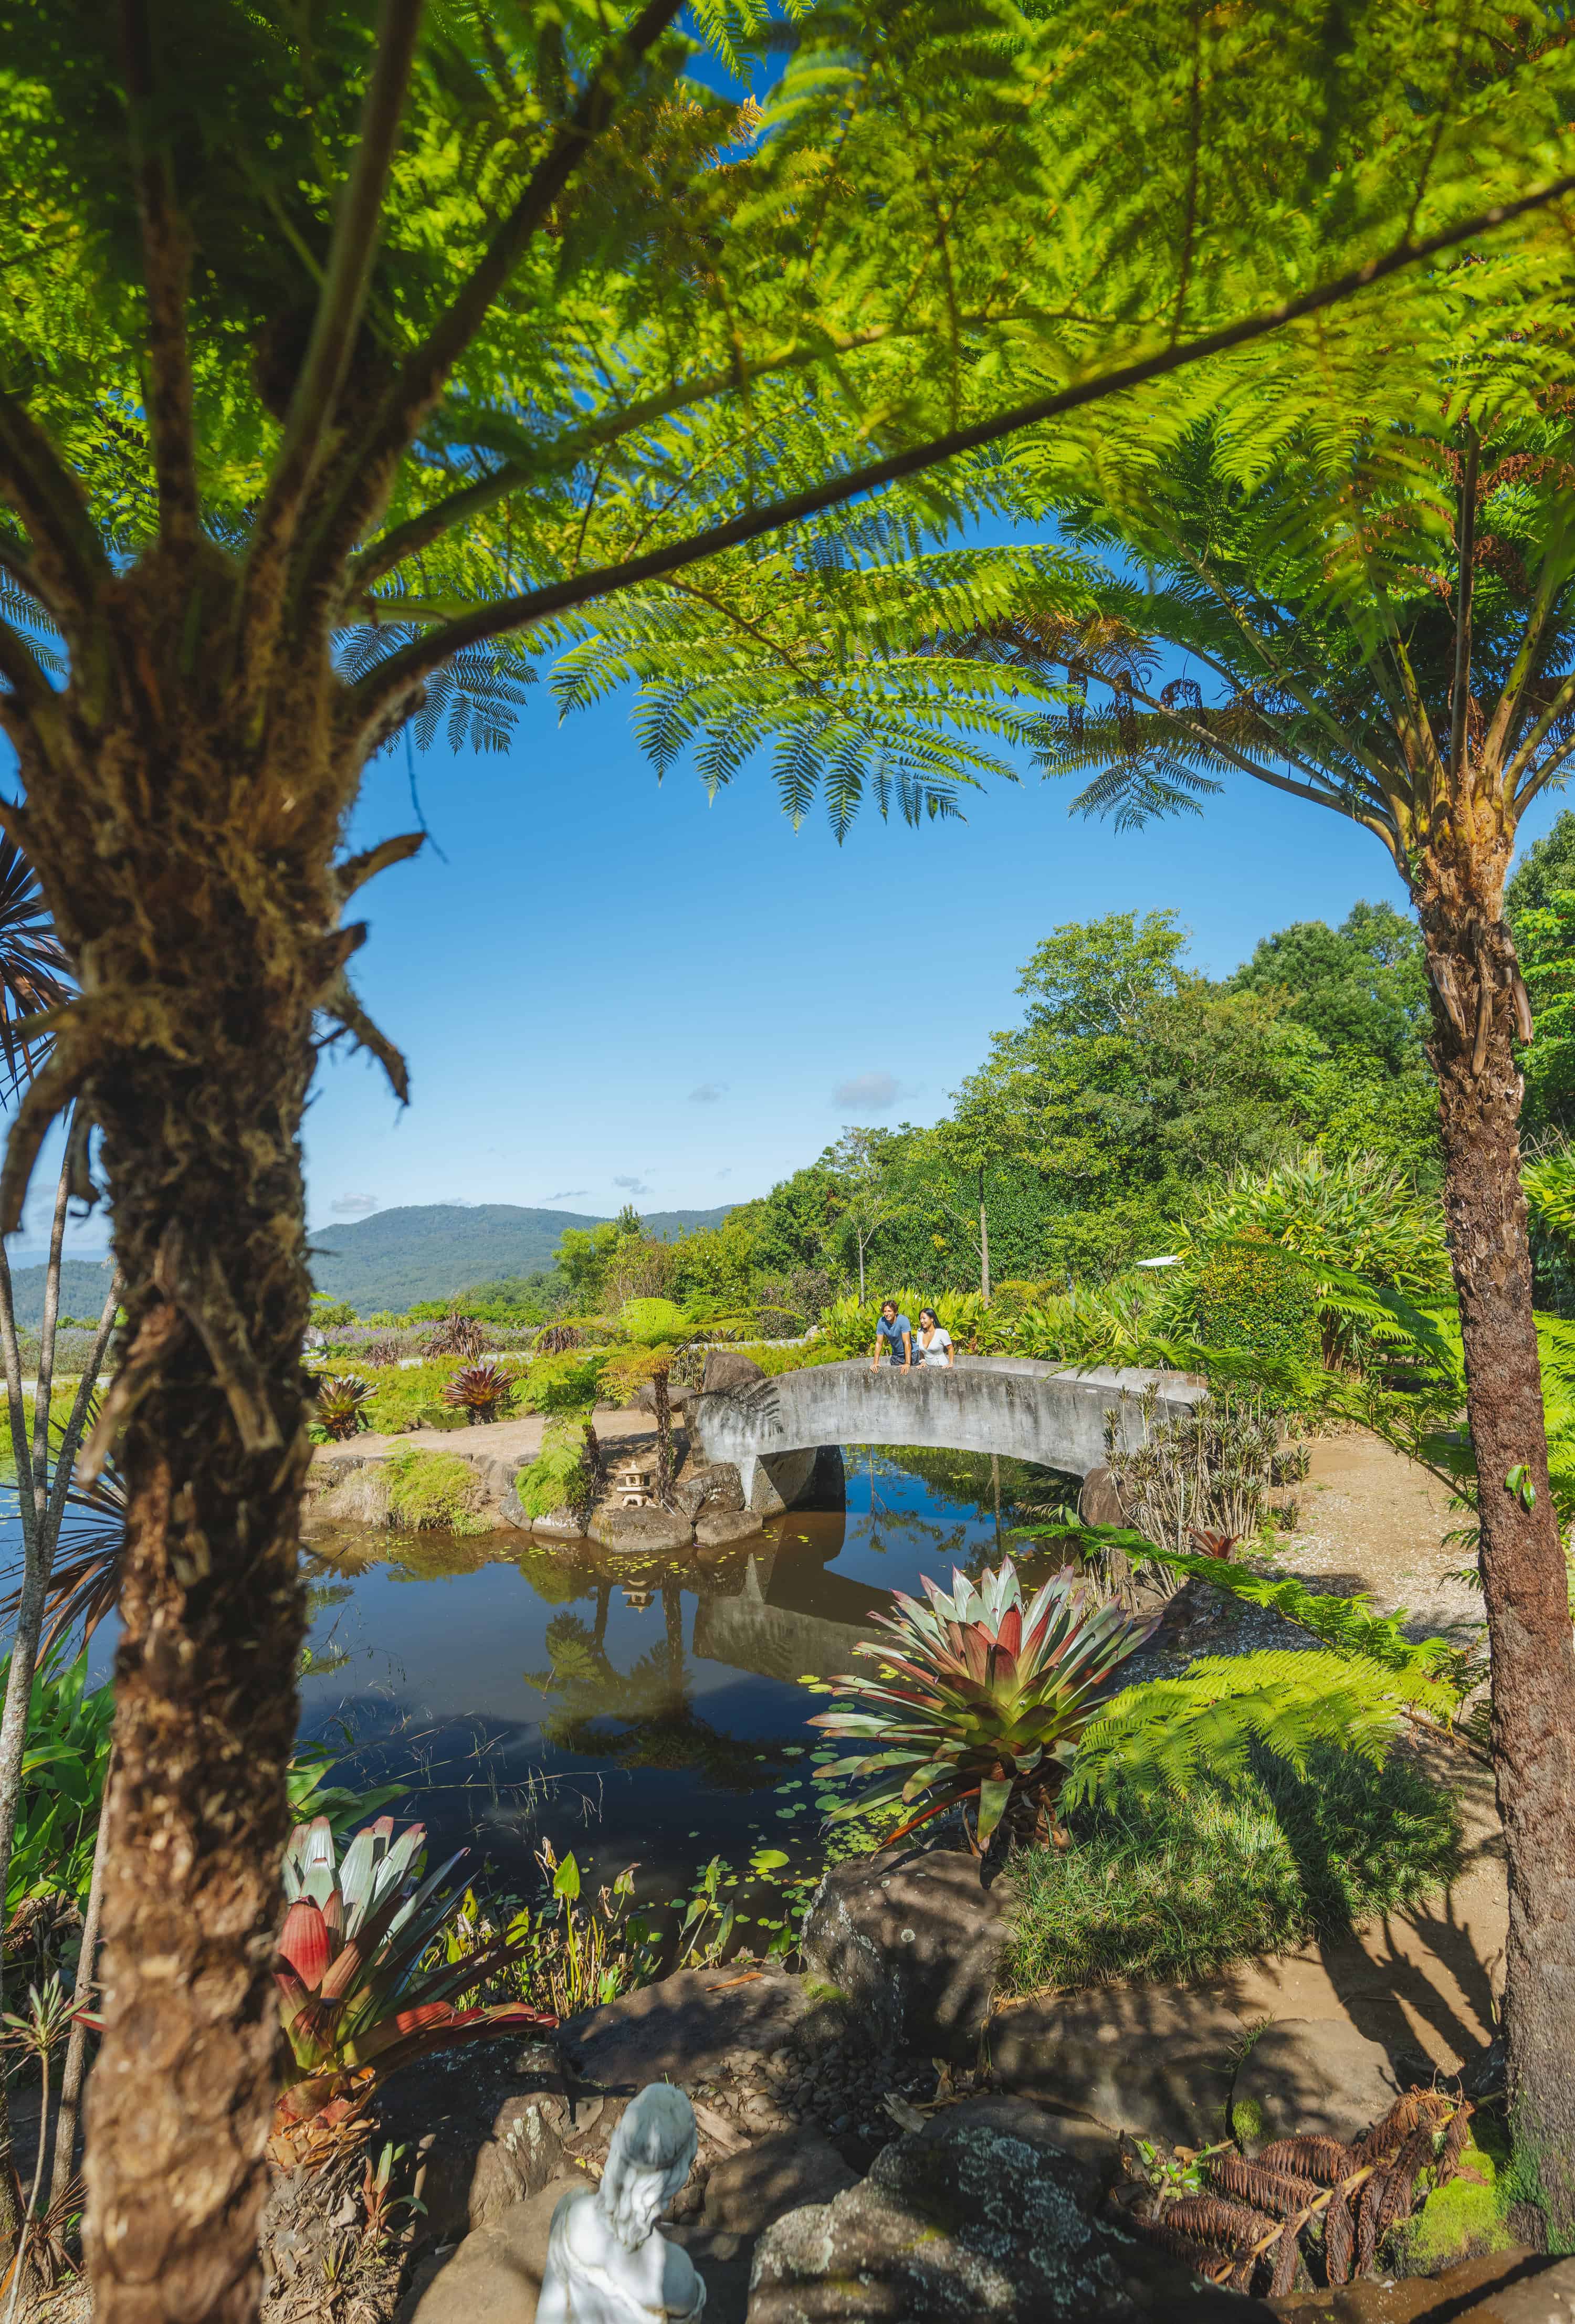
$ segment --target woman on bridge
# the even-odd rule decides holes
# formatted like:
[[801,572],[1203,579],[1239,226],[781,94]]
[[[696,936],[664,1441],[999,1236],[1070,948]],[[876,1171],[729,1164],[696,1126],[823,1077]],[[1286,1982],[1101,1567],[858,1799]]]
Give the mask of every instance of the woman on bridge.
[[953,1366],[954,1350],[951,1335],[939,1323],[935,1310],[927,1306],[920,1310],[918,1334],[913,1343],[915,1362],[921,1366]]

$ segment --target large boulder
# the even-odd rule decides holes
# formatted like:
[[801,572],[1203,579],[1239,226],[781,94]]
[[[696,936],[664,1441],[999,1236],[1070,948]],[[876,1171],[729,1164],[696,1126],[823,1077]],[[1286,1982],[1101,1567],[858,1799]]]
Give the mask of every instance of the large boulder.
[[753,1510],[741,1510],[702,1514],[695,1522],[695,1537],[697,1545],[705,1549],[720,1549],[758,1536],[763,1531],[765,1520]]
[[1233,2135],[1249,2156],[1264,2144],[1286,2136],[1315,2135],[1351,2144],[1386,2113],[1400,2093],[1400,2085],[1386,2052],[1344,2019],[1285,2019],[1272,2023],[1258,2034],[1237,2070],[1230,2092],[1230,2125]]
[[1209,1995],[1141,1987],[1103,1987],[1060,2000],[1033,2001],[1005,2009],[990,2023],[989,2040],[992,2077],[999,2087],[1028,2096],[1040,2104],[1091,2117],[1111,2131],[1199,2146],[1220,2136],[1231,2065],[1247,2031],[1237,2014]]
[[675,1486],[673,1499],[679,1510],[695,1521],[704,1515],[720,1515],[738,1512],[743,1509],[743,1495],[737,1466],[730,1461],[696,1466]]
[[377,2095],[375,2139],[402,2146],[421,2173],[422,2232],[444,2242],[490,2226],[560,2172],[565,2163],[565,2139],[574,2135],[576,2112],[554,2043],[500,2040],[428,2057],[397,2070]]
[[557,2175],[529,2199],[516,2203],[492,2224],[465,2236],[449,2256],[433,2259],[419,2269],[399,2312],[399,2324],[530,2324],[540,2290],[553,2213],[563,2195],[588,2182],[582,2172]]
[[990,2009],[1000,1962],[1011,1935],[1014,1891],[1003,1878],[983,1886],[978,1859],[951,1851],[900,1849],[857,1858],[828,1868],[811,1903],[800,1943],[806,1970],[839,1989],[850,2005],[853,2024],[874,2048],[970,2060]]
[[831,2042],[843,2032],[843,2015],[809,1994],[805,1978],[773,1970],[741,1978],[730,1969],[682,1972],[563,2023],[558,2038],[585,2080],[611,2093],[631,2094],[649,2081],[668,2080],[686,2087],[716,2078],[735,2051],[768,2056],[792,2042],[801,2049]]
[[703,2220],[705,2229],[755,2236],[788,2212],[809,2205],[824,2205],[856,2183],[858,2176],[828,2139],[810,2125],[763,2137],[714,2163],[705,2185]]
[[1021,2101],[989,2098],[955,2106],[883,2149],[866,2180],[830,2202],[788,2213],[761,2236],[754,2255],[747,2324],[1131,2324],[1138,2319],[1165,2319],[1165,2324],[1268,2324],[1264,2305],[1201,2285],[1185,2266],[1115,2225],[1091,2216],[1101,2192],[1094,2173],[1055,2144],[1036,2108]]
[[700,1391],[702,1395],[735,1392],[754,1385],[768,1377],[762,1368],[741,1351],[725,1347],[714,1347],[707,1350]]
[[749,1466],[747,1506],[765,1519],[812,1502],[820,1462],[819,1448],[810,1447],[756,1457]]
[[1102,1464],[1088,1471],[1078,1495],[1077,1512],[1082,1523],[1091,1526],[1118,1527],[1126,1526],[1129,1521],[1121,1501],[1113,1472],[1109,1466]]
[[612,1553],[668,1555],[693,1546],[694,1531],[688,1517],[652,1504],[636,1508],[599,1507],[592,1515],[587,1528],[590,1539]]

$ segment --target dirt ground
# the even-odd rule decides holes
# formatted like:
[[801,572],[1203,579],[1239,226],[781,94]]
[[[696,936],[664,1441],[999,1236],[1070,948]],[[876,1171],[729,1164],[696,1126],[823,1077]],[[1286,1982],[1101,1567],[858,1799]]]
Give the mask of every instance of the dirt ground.
[[[1225,2002],[1248,2024],[1268,2018],[1344,2016],[1367,2035],[1451,2070],[1468,2065],[1487,2048],[1494,2034],[1508,1914],[1502,1840],[1490,1774],[1478,1757],[1444,1738],[1408,1743],[1460,1797],[1465,1839],[1464,1868],[1446,1895],[1290,1956],[1244,1964],[1197,1992],[1198,2002]],[[1460,1576],[1473,1563],[1470,1545],[1448,1536],[1468,1521],[1426,1473],[1372,1437],[1355,1433],[1314,1443],[1309,1477],[1299,1489],[1296,1529],[1281,1540],[1279,1568],[1317,1589],[1345,1595],[1368,1592],[1381,1613],[1406,1610],[1414,1635],[1441,1634],[1461,1646],[1479,1642],[1483,1616],[1481,1592]]]
[[1381,1613],[1406,1609],[1416,1634],[1441,1634],[1464,1646],[1484,1620],[1480,1590],[1460,1575],[1474,1563],[1470,1543],[1448,1538],[1469,1522],[1468,1513],[1450,1510],[1450,1494],[1422,1470],[1370,1435],[1354,1433],[1313,1443],[1310,1475],[1297,1491],[1297,1526],[1283,1545],[1283,1564],[1312,1587],[1341,1594],[1369,1593]]

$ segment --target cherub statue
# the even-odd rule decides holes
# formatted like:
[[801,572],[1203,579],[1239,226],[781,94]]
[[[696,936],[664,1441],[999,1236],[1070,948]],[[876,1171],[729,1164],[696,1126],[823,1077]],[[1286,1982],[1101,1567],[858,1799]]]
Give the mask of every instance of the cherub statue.
[[535,2324],[695,2324],[705,2305],[705,2287],[686,2253],[656,2228],[659,2217],[686,2180],[695,2159],[697,2138],[693,2109],[684,2091],[665,2083],[645,2088],[631,2104],[613,2134],[600,2189],[571,2190],[554,2210]]

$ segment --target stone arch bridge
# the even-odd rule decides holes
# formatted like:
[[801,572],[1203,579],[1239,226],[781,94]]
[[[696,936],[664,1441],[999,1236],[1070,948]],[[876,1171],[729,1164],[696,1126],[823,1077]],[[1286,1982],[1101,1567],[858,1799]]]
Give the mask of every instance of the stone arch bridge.
[[1078,1371],[1028,1359],[958,1356],[953,1368],[872,1366],[867,1358],[823,1364],[698,1395],[689,1401],[686,1417],[704,1459],[737,1463],[747,1505],[760,1506],[755,1484],[763,1468],[777,1507],[798,1500],[819,1448],[853,1443],[898,1444],[1004,1455],[1082,1476],[1106,1463],[1105,1416],[1114,1411],[1122,1442],[1130,1448],[1143,1440],[1150,1409],[1162,1418],[1191,1408],[1205,1392],[1201,1382],[1181,1374],[1103,1368]]

